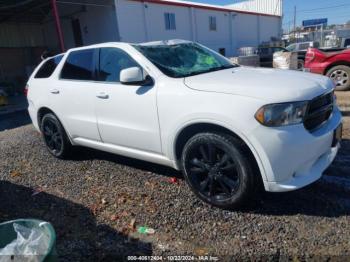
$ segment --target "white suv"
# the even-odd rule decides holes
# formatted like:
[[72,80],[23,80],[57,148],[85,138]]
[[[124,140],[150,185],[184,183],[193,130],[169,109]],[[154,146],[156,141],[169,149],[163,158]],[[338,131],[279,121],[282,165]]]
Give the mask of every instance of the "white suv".
[[41,132],[50,153],[59,158],[66,158],[76,144],[160,164],[182,170],[186,180],[196,195],[210,204],[224,208],[236,207],[253,195],[260,184],[268,191],[275,192],[295,190],[316,181],[335,158],[341,137],[341,114],[336,104],[334,93],[334,84],[326,77],[301,72],[243,67],[233,64],[223,56],[197,43],[178,40],[142,44],[108,43],[69,50],[66,54],[47,59],[40,64],[31,77],[28,83],[29,112],[35,127]]

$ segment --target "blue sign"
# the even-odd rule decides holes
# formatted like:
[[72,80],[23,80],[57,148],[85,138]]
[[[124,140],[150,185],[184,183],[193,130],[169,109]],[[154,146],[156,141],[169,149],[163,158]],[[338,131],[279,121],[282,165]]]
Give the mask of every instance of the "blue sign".
[[328,19],[326,18],[321,18],[323,19],[318,19],[304,20],[302,23],[304,28],[305,27],[315,27],[323,25],[323,26],[327,26],[328,22]]

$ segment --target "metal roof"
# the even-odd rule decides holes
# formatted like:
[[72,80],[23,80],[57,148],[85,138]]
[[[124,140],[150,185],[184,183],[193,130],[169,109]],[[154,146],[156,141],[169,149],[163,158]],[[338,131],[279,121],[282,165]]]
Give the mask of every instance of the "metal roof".
[[21,22],[36,23],[40,23],[47,15],[50,8],[50,2],[46,0],[0,0],[0,23],[7,22]]
[[[47,0],[0,0],[0,23],[7,22],[40,23],[47,17],[51,9],[51,1]],[[83,5],[106,6],[113,6],[115,1],[111,0],[81,0],[77,1],[69,0],[56,0],[58,6],[69,5]]]
[[189,7],[216,11],[231,12],[241,13],[246,14],[258,15],[276,17],[281,17],[281,15],[271,14],[262,12],[254,11],[248,11],[234,8],[231,6],[227,6],[213,5],[207,4],[188,1],[176,0],[128,0],[131,1],[135,1],[139,2],[150,3],[168,5],[176,6]]

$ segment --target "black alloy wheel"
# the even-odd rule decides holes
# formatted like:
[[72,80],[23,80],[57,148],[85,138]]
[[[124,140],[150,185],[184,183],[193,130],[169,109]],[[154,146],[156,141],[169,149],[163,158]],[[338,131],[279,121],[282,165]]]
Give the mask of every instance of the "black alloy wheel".
[[245,201],[252,192],[254,185],[254,175],[250,166],[247,158],[242,147],[242,142],[235,138],[224,134],[206,133],[196,135],[188,141],[184,149],[182,160],[183,169],[186,180],[196,195],[206,202],[218,207],[229,208],[233,208],[237,207]]
[[70,152],[72,147],[70,142],[63,127],[59,121],[56,116],[50,113],[45,115],[42,120],[41,125],[41,129],[44,141],[50,153],[54,156],[58,158],[65,158]]

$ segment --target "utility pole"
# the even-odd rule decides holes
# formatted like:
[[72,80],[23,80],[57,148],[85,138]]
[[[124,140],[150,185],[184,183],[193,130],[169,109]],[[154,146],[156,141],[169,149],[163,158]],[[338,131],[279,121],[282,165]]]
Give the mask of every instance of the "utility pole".
[[55,22],[56,28],[57,33],[60,46],[61,52],[65,52],[65,48],[63,32],[62,30],[60,18],[57,6],[57,0],[51,0],[51,5]]
[[296,14],[297,10],[296,12],[296,6],[294,6],[294,32],[295,42],[298,42],[296,40],[297,36],[296,31]]

